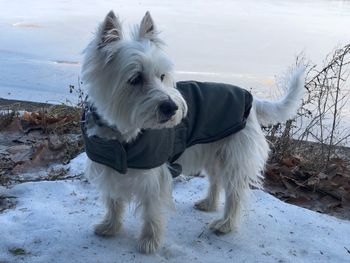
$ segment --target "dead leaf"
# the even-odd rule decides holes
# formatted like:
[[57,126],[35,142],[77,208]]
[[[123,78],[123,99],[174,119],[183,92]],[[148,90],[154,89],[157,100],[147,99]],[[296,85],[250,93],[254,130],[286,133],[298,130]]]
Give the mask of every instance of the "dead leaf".
[[282,164],[288,167],[292,167],[296,166],[300,164],[300,160],[299,158],[290,156],[291,157],[283,158],[281,161]]
[[341,201],[334,198],[328,195],[324,196],[321,200],[324,205],[329,209],[334,209],[332,208],[339,207],[341,205]]
[[317,174],[316,177],[321,180],[326,179],[328,179],[329,175],[328,175],[324,173],[321,172]]
[[299,206],[308,204],[312,199],[308,197],[304,196],[299,196],[295,197],[290,197],[285,201],[288,203],[294,204]]

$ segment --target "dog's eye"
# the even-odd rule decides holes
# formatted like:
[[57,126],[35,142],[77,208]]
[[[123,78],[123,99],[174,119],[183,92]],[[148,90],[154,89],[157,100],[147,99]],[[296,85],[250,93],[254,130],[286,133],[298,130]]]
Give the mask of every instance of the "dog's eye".
[[137,74],[136,76],[132,77],[129,81],[130,84],[133,85],[137,85],[142,83],[143,79],[141,74]]
[[160,77],[160,78],[163,83],[164,77],[165,79],[165,74],[162,74]]

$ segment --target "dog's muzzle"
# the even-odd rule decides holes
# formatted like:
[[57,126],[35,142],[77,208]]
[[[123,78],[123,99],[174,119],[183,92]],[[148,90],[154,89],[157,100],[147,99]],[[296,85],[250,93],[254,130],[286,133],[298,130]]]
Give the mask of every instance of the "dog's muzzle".
[[178,107],[173,100],[169,99],[168,100],[161,102],[158,107],[158,110],[160,114],[160,118],[159,121],[160,123],[164,123],[168,121],[175,114],[178,109]]

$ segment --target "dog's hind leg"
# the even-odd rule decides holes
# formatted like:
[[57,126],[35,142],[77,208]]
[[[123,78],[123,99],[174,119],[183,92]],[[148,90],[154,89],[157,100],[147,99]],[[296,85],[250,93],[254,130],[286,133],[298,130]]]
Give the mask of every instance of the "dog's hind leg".
[[95,234],[102,236],[112,236],[116,234],[120,228],[122,224],[122,218],[124,210],[124,202],[120,199],[115,200],[108,196],[109,197],[105,197],[105,200],[107,211],[104,218],[101,223],[97,224],[94,226],[94,230]]
[[261,187],[261,172],[264,168],[268,155],[269,149],[268,144],[264,136],[256,119],[255,111],[252,111],[250,116],[247,121],[246,128],[231,137],[222,150],[221,161],[222,159],[221,176],[222,184],[225,190],[225,201],[224,214],[222,218],[212,223],[210,227],[217,233],[226,233],[232,230],[238,225],[242,209],[245,205],[250,193],[250,187],[253,186],[258,188]]
[[[242,204],[244,204],[247,193],[249,191],[249,187],[248,182],[239,182],[239,180],[231,180],[234,179],[230,176],[224,175],[222,179],[222,183],[223,183],[225,191],[225,199],[224,214],[222,218],[213,222],[210,226],[213,231],[218,234],[224,234],[229,232],[235,228],[238,225],[242,208]],[[234,176],[238,176],[236,172]]]
[[213,164],[215,165],[212,167],[207,168],[209,182],[209,186],[207,196],[203,199],[195,203],[194,207],[199,210],[204,211],[213,211],[217,209],[219,200],[220,188],[221,188],[219,175],[218,172],[219,168],[218,165]]

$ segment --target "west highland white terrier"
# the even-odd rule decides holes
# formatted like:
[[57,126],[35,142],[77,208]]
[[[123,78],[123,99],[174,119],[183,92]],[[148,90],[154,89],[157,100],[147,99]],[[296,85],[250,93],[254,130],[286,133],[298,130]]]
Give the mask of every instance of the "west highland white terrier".
[[245,202],[252,186],[260,187],[263,169],[268,157],[269,147],[260,126],[275,124],[293,117],[301,103],[304,86],[303,68],[295,70],[288,81],[288,90],[282,99],[274,102],[253,98],[249,92],[232,85],[191,81],[175,82],[172,73],[172,62],[162,50],[163,41],[159,37],[156,27],[148,11],[138,26],[127,36],[123,31],[120,21],[111,10],[99,27],[94,38],[84,51],[85,55],[82,66],[82,79],[88,95],[82,123],[82,127],[88,159],[86,170],[86,177],[101,190],[107,209],[104,219],[95,226],[95,234],[105,236],[115,235],[121,227],[125,203],[133,201],[143,210],[143,225],[138,247],[141,253],[153,253],[159,248],[165,226],[165,211],[172,206],[172,176],[176,173],[193,174],[203,170],[207,172],[210,183],[207,196],[194,204],[195,208],[204,211],[212,211],[218,208],[220,190],[224,188],[225,196],[223,217],[211,223],[210,228],[216,233],[227,233],[236,227],[240,217],[242,206]]

